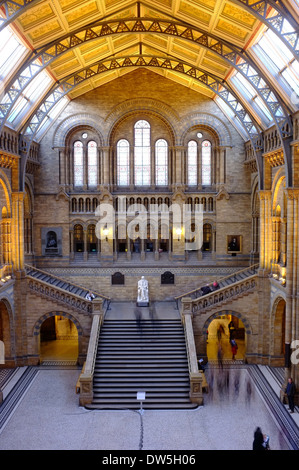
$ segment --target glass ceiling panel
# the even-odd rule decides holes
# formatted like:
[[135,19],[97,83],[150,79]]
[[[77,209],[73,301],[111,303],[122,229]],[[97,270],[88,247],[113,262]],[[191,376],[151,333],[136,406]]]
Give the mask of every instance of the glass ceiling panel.
[[17,65],[20,60],[22,56],[24,56],[27,50],[25,46],[20,43],[9,27],[5,27],[0,33],[0,76],[3,81],[9,74],[13,68]]

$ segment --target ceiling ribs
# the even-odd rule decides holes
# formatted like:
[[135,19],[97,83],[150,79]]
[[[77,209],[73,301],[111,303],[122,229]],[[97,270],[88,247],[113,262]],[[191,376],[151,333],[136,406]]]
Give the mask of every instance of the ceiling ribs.
[[[258,0],[252,4],[252,0],[231,0],[248,11],[254,16],[266,25],[280,37],[292,53],[295,58],[299,59],[299,36],[297,23],[288,11],[273,0]],[[12,0],[2,0],[0,3],[0,7],[6,16],[0,19],[0,31],[20,16],[26,11],[41,0],[19,0],[16,2]],[[287,20],[294,29],[284,33],[284,20]],[[275,14],[269,13],[271,8],[275,9]],[[138,5],[144,2],[137,2]]]
[[0,131],[3,127],[5,122],[17,99],[32,79],[42,70],[63,54],[89,41],[117,34],[140,33],[152,33],[182,38],[197,44],[209,50],[218,55],[239,72],[246,77],[268,108],[278,129],[280,135],[282,139],[293,132],[288,112],[283,103],[276,95],[275,91],[267,81],[260,70],[256,70],[256,66],[246,54],[226,42],[198,29],[180,22],[147,18],[131,19],[115,20],[104,22],[97,22],[90,26],[82,28],[34,52],[18,72],[17,78],[13,78],[5,89],[7,101],[0,104]]
[[262,162],[261,155],[263,140],[261,131],[258,125],[243,106],[227,83],[223,83],[221,79],[187,63],[172,58],[155,56],[140,55],[138,56],[126,56],[99,61],[85,68],[66,77],[58,83],[50,90],[40,106],[26,124],[20,140],[20,152],[22,155],[23,165],[24,169],[30,150],[31,144],[41,124],[51,110],[63,96],[67,95],[74,88],[94,76],[121,68],[134,67],[149,67],[160,68],[170,70],[191,77],[210,89],[225,101],[225,102],[233,111],[243,127],[251,142],[258,166],[262,175]]

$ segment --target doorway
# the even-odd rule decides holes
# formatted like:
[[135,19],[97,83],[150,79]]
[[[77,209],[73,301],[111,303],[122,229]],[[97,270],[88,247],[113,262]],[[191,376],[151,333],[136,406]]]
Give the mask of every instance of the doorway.
[[[207,358],[208,362],[225,361],[243,361],[246,353],[246,336],[244,324],[239,318],[230,314],[224,314],[212,320],[208,327],[207,334],[206,348]],[[235,340],[237,347],[236,354],[232,349],[232,340]]]
[[78,358],[78,332],[75,324],[68,318],[58,315],[53,315],[48,318],[42,323],[40,331],[40,362],[51,361],[66,361],[77,362]]

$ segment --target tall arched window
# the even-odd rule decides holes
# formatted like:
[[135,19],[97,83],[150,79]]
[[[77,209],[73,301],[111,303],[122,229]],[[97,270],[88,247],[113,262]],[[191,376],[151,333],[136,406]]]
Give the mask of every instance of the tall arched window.
[[129,142],[124,139],[120,139],[117,144],[117,184],[120,186],[128,186],[130,182],[130,153]]
[[72,145],[73,149],[73,182],[74,188],[88,189],[95,190],[101,181],[101,176],[99,170],[99,144],[96,138],[95,132],[90,131],[90,133],[86,132],[78,131],[73,135]]
[[77,187],[83,186],[84,180],[84,174],[83,153],[83,145],[81,141],[76,141],[74,144],[74,186]]
[[197,142],[193,140],[190,140],[188,144],[188,152],[187,159],[188,163],[187,174],[188,185],[192,186],[197,185],[197,177],[198,179],[197,172]]
[[134,165],[135,181],[135,185],[140,186],[146,186],[150,185],[151,181],[151,159],[150,136],[150,125],[146,120],[141,120],[135,123],[134,130]]
[[202,143],[202,185],[211,185],[211,142],[205,139]]
[[168,183],[168,145],[165,139],[160,139],[156,142],[155,149],[155,156],[156,178],[156,186],[166,186]]
[[97,177],[98,167],[97,148],[97,144],[95,141],[91,141],[88,143],[87,150],[87,156],[88,164],[87,168],[88,176],[88,186],[89,188],[98,186],[97,185]]

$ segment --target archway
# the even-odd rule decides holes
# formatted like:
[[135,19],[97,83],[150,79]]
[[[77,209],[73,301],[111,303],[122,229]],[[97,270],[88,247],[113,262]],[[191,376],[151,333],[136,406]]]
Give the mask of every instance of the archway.
[[3,365],[5,364],[7,367],[11,365],[12,357],[12,348],[13,350],[12,343],[11,331],[10,314],[10,305],[6,300],[2,299],[0,302],[0,343],[1,341],[0,348],[0,364]]
[[282,367],[284,366],[285,354],[285,325],[286,317],[285,319],[286,311],[286,304],[285,300],[279,297],[274,304],[273,311],[273,325],[271,347],[272,349],[270,353],[271,357],[271,363],[273,366]]
[[39,346],[40,356],[40,362],[51,361],[66,361],[77,362],[79,351],[79,335],[77,322],[73,318],[68,315],[66,315],[62,312],[55,312],[42,318],[39,330],[39,338],[40,342]]
[[[204,326],[204,330],[206,337],[206,354],[208,362],[217,362],[237,360],[238,361],[244,361],[246,353],[246,335],[249,331],[249,330],[246,320],[241,315],[231,311],[223,311],[213,315],[207,321]],[[235,340],[238,349],[234,352],[232,349],[232,340]]]

